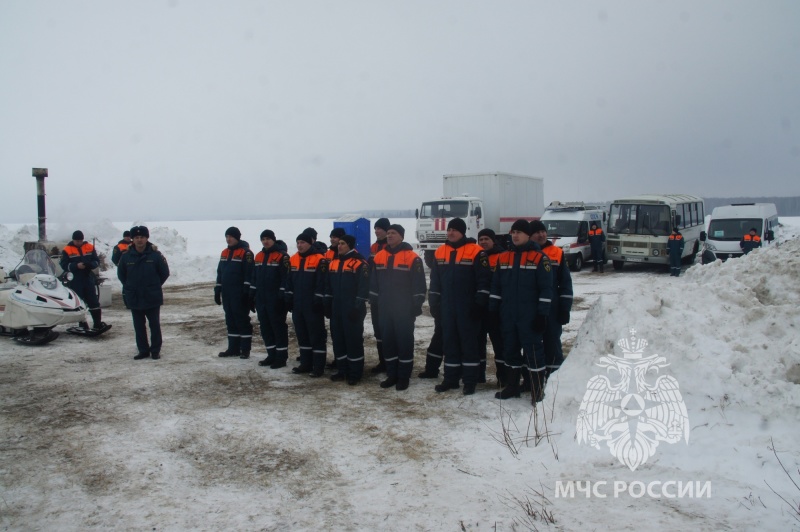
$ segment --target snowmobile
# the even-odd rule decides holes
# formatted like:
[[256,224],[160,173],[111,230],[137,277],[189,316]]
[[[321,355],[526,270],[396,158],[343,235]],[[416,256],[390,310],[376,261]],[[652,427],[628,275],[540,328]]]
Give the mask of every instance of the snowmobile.
[[[26,253],[22,261],[9,276],[0,267],[0,334],[13,337],[14,340],[25,345],[42,345],[56,339],[59,334],[53,330],[55,326],[62,324],[78,324],[86,321],[86,306],[74,291],[64,286],[57,276],[56,266],[44,250],[31,250]],[[84,329],[78,326],[70,329]]]

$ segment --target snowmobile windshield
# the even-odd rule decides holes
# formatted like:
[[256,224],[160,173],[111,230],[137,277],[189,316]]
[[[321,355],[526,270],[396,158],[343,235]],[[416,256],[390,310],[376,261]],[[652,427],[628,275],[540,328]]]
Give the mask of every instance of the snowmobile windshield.
[[36,274],[46,274],[56,276],[56,270],[55,265],[46,252],[42,250],[37,249],[28,251],[24,257],[21,265],[16,268],[17,272],[20,273],[32,272]]

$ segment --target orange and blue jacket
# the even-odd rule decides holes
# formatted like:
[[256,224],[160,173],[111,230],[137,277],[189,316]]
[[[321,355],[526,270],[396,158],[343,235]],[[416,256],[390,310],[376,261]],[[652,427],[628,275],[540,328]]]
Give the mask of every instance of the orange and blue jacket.
[[548,316],[553,297],[553,277],[549,259],[533,241],[520,246],[514,246],[500,254],[495,272],[493,273],[490,300],[490,310],[499,309],[501,320],[506,321],[530,323],[537,314]]
[[370,267],[367,259],[355,250],[352,250],[342,257],[337,257],[330,263],[329,274],[329,280],[326,297],[326,302],[331,304],[334,314],[347,313],[351,310],[365,304],[369,296],[369,285]]
[[277,240],[271,248],[263,248],[255,256],[250,285],[251,293],[255,295],[257,305],[264,305],[275,308],[273,304],[284,299],[285,284],[290,270],[290,258],[287,252],[287,245],[281,240]]
[[324,304],[325,294],[327,293],[328,273],[329,264],[324,255],[312,247],[304,254],[296,253],[290,257],[290,268],[285,287],[285,299],[289,302],[293,302],[294,310],[311,310],[314,305],[315,301],[320,305]]
[[551,308],[550,312],[552,316],[556,316],[560,310],[570,312],[573,300],[573,285],[567,261],[565,260],[563,250],[547,240],[541,248],[543,253],[547,256],[550,261],[551,270],[553,275],[553,286],[554,296],[551,304]]
[[221,253],[217,269],[216,288],[231,294],[237,289],[246,296],[250,289],[254,259],[252,251],[240,240],[237,244],[225,248]]
[[430,280],[429,303],[432,307],[441,305],[459,315],[463,312],[469,312],[473,306],[486,307],[488,303],[492,274],[488,258],[483,248],[476,244],[467,242],[466,238],[462,238],[459,242],[452,243],[448,242],[439,247],[434,254],[435,259],[431,269]]
[[373,260],[373,269],[370,276],[370,297],[371,305],[377,304],[382,316],[404,316],[413,317],[420,312],[425,299],[427,286],[422,262],[419,256],[408,243],[403,242],[395,248],[386,247],[377,252]]

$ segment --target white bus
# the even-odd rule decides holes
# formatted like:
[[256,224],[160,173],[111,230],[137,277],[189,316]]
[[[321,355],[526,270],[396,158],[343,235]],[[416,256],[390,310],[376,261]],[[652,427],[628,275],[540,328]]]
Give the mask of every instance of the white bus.
[[681,233],[685,242],[683,256],[685,262],[693,262],[700,248],[700,236],[704,228],[704,204],[702,198],[681,194],[663,195],[648,194],[614,200],[610,205],[607,229],[606,258],[612,261],[614,269],[621,270],[626,262],[668,265],[667,243],[673,227],[677,227]]

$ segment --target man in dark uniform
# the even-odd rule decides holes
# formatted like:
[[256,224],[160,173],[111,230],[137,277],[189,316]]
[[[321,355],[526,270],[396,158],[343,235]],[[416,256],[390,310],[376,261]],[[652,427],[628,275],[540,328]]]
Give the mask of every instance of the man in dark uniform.
[[[378,306],[370,305],[370,313],[374,336],[376,340],[379,363],[371,369],[371,373],[378,374],[386,371],[386,366],[383,351],[383,344],[380,329],[380,319]],[[374,225],[374,233],[376,237],[376,242],[371,245],[369,262],[371,270],[374,270],[374,257],[387,246],[387,231],[391,224],[388,218],[379,218]]]
[[530,239],[530,225],[524,218],[514,222],[511,229],[512,242],[510,249],[500,254],[496,270],[493,275],[490,302],[490,311],[499,311],[503,330],[504,358],[507,368],[507,386],[494,397],[501,399],[520,396],[519,377],[524,362],[532,373],[532,393],[534,400],[539,397],[542,386],[542,376],[546,367],[543,339],[553,293],[551,268],[549,260]]
[[387,233],[387,247],[377,253],[374,258],[374,269],[370,277],[370,306],[379,308],[380,324],[380,331],[383,341],[384,358],[388,378],[379,384],[383,388],[394,386],[399,391],[407,389],[413,368],[414,350],[414,327],[415,317],[421,315],[426,292],[426,280],[421,259],[411,246],[403,241],[405,229],[400,225],[395,224],[389,226]]
[[255,257],[250,290],[250,297],[258,317],[261,335],[267,351],[267,357],[259,362],[259,366],[268,366],[273,369],[285,367],[288,359],[288,326],[286,322],[287,312],[284,299],[284,286],[290,270],[290,260],[285,242],[276,239],[275,233],[267,228],[260,235],[263,248]]
[[313,247],[313,237],[304,231],[296,239],[297,252],[290,259],[290,269],[285,288],[285,299],[288,310],[292,312],[292,317],[300,353],[300,365],[292,369],[293,373],[301,374],[306,373],[313,377],[321,377],[324,372],[327,349],[327,332],[325,328],[324,315],[325,306],[324,301],[327,292],[328,272],[328,263],[323,254]]
[[331,376],[331,381],[341,381],[346,379],[349,385],[356,385],[362,379],[364,364],[363,325],[366,314],[366,305],[369,295],[369,274],[370,268],[366,258],[355,250],[355,237],[346,234],[340,236],[337,243],[338,251],[337,257],[330,263],[328,292],[331,308],[330,326],[337,372]]
[[605,254],[604,256],[606,238],[602,228],[600,228],[596,222],[592,222],[588,236],[592,257],[593,267],[593,271],[597,272],[599,267],[599,273],[604,273]]
[[542,392],[549,376],[559,369],[564,360],[561,339],[564,325],[569,324],[573,297],[573,287],[570,271],[562,249],[548,240],[546,227],[543,222],[537,220],[530,223],[532,234],[532,240],[538,245],[550,261],[553,278],[553,297],[550,307],[550,311],[545,332],[543,336],[544,350],[546,358],[546,365],[541,388]]
[[345,230],[341,227],[337,227],[332,230],[330,234],[330,246],[325,254],[325,258],[328,260],[329,264],[338,257],[338,244],[342,236],[346,234]]
[[[93,321],[93,329],[98,330],[106,328],[106,324],[102,322],[102,316],[96,286],[96,278],[93,270],[99,266],[99,260],[95,248],[91,243],[84,241],[84,235],[79,229],[72,234],[72,241],[64,247],[61,254],[60,263],[62,270],[73,273],[73,279],[69,281],[68,285],[86,304]],[[88,329],[88,323],[80,322],[80,326],[84,329]]]
[[112,251],[112,263],[116,266],[118,266],[120,261],[121,255],[126,252],[132,243],[131,232],[126,230],[123,234],[123,239],[118,242],[114,247]]
[[[155,360],[160,358],[162,339],[160,323],[160,306],[164,304],[162,286],[170,275],[169,267],[165,258],[149,241],[149,229],[144,226],[135,226],[127,233],[133,237],[131,246],[121,255],[117,270],[118,277],[122,284],[126,303],[131,312],[138,354],[133,359],[138,360],[150,357]],[[150,328],[150,342],[147,336],[147,322]]]
[[[479,378],[478,383],[485,382],[487,358],[487,337],[491,341],[495,356],[495,361],[497,384],[501,387],[505,387],[505,365],[503,361],[503,345],[501,325],[498,312],[486,312],[482,317],[479,331],[478,344],[480,360]],[[478,234],[478,243],[484,250],[488,256],[490,271],[495,272],[499,256],[504,250],[499,244],[495,233],[492,229],[484,228]]]
[[667,244],[667,250],[670,266],[670,275],[673,276],[679,277],[681,272],[681,262],[685,244],[685,242],[677,227],[674,227],[672,233],[669,237]]
[[214,293],[215,303],[223,305],[228,336],[228,347],[225,351],[218,353],[220,357],[238,357],[244,359],[249,358],[252,340],[252,326],[249,315],[250,307],[250,290],[254,260],[252,252],[241,240],[241,233],[237,227],[229,227],[225,233],[227,247],[222,251],[217,270],[216,283]]
[[759,235],[758,237],[756,228],[751,228],[748,234],[744,235],[740,242],[740,247],[742,250],[743,254],[747,254],[751,251],[756,248],[761,247],[762,243]]
[[441,316],[442,324],[444,355],[444,381],[434,388],[438,393],[458,388],[461,378],[464,383],[463,395],[474,395],[478,379],[479,367],[478,338],[476,332],[479,328],[481,317],[485,313],[488,302],[491,274],[487,256],[478,244],[468,242],[465,236],[466,224],[461,218],[454,218],[447,225],[447,242],[436,250],[430,276],[429,304],[432,316]]

